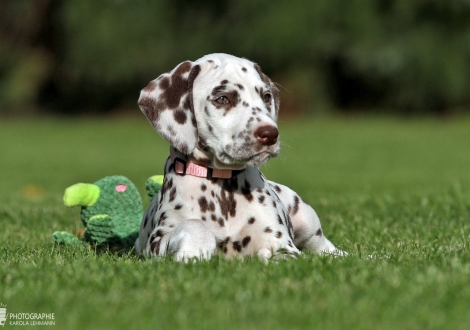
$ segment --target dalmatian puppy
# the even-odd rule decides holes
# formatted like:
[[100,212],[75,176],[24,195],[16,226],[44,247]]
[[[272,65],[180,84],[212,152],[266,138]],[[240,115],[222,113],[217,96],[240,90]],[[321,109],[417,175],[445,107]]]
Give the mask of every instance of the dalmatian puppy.
[[222,253],[227,257],[242,256],[257,256],[266,260],[274,256],[295,256],[305,249],[321,253],[343,254],[324,236],[317,213],[288,187],[267,180],[257,168],[279,154],[280,145],[278,129],[276,123],[279,107],[279,91],[255,62],[225,54],[210,54],[194,62],[187,61],[180,64],[174,69],[152,81],[142,90],[138,103],[141,109],[162,137],[170,142],[170,156],[165,165],[164,180],[161,190],[151,203],[142,221],[139,236],[135,243],[136,251],[147,256],[173,255],[178,261],[186,261],[192,258],[207,259],[215,254]]

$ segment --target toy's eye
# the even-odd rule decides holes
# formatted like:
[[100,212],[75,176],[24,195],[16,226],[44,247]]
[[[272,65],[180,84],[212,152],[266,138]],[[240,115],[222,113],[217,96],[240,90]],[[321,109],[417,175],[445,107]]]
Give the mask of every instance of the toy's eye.
[[230,103],[227,97],[223,96],[220,96],[222,97],[217,97],[219,98],[215,99],[215,103],[216,102],[219,104],[228,104]]
[[125,192],[127,188],[126,186],[121,184],[122,185],[119,185],[115,187],[116,191],[120,193]]
[[265,95],[264,93],[263,99],[264,97],[264,102],[267,103],[271,103],[272,96],[271,93],[266,93]]

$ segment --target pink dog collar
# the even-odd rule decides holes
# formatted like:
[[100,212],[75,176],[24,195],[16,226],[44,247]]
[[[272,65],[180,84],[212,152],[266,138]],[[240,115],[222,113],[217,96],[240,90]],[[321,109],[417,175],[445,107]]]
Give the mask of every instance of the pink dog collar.
[[173,163],[175,168],[175,172],[182,175],[190,175],[209,179],[216,178],[231,178],[236,176],[245,170],[244,169],[240,170],[222,169],[211,168],[199,165],[189,161],[179,158],[173,150],[173,148],[170,148],[170,157]]

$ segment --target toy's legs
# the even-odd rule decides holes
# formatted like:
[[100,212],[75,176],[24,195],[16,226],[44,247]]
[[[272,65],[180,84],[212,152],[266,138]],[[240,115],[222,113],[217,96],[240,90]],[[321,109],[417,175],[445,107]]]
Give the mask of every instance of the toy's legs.
[[53,233],[52,238],[53,242],[58,243],[56,244],[76,245],[85,244],[77,238],[77,237],[70,233],[63,231],[57,231]]

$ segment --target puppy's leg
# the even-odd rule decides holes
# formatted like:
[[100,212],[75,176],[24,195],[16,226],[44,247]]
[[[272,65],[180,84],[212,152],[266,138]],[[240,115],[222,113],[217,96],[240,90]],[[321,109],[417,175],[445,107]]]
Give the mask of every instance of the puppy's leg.
[[306,203],[293,191],[287,187],[273,182],[269,182],[272,187],[286,207],[287,207],[294,231],[294,243],[297,248],[301,250],[309,250],[318,253],[329,253],[339,255],[346,255],[347,253],[337,249],[325,236],[321,227],[320,221],[316,213],[311,206]]
[[345,255],[343,251],[337,249],[325,236],[321,227],[320,221],[316,213],[311,206],[303,202],[301,202],[297,213],[291,217],[294,229],[294,242],[297,247],[302,250],[309,250],[318,253],[329,253],[339,255]]
[[[194,258],[201,259],[210,259],[216,249],[216,237],[208,227],[204,224],[202,220],[196,219],[189,219],[182,222],[170,233],[162,238],[162,246],[166,247],[166,254],[174,255],[176,260],[186,262],[190,259]],[[165,251],[160,251],[164,253]]]

